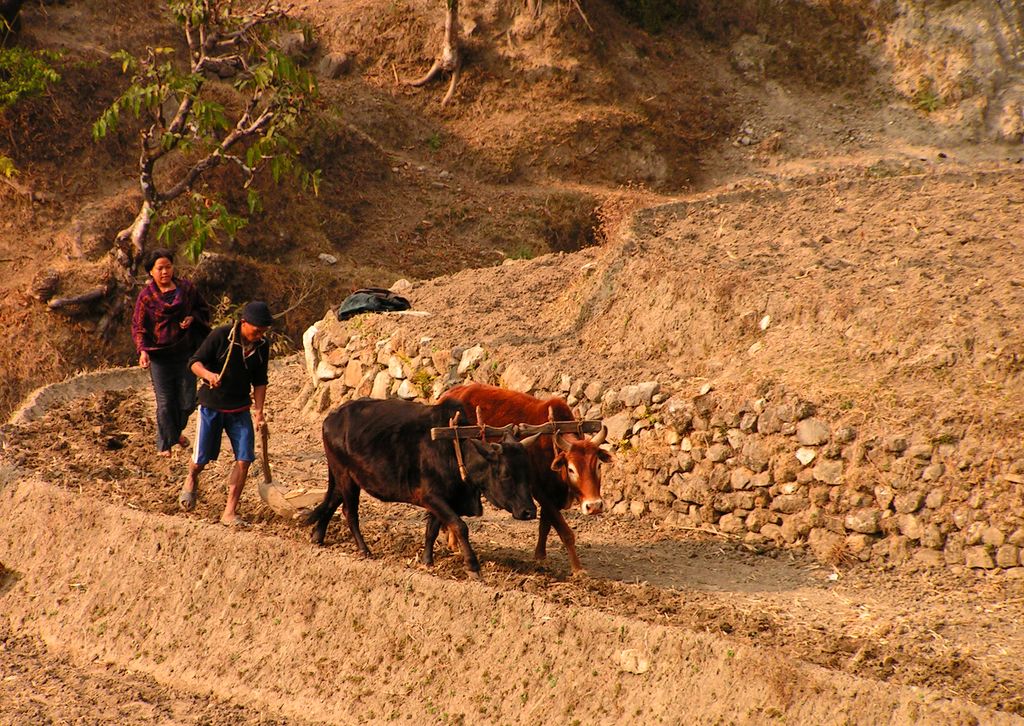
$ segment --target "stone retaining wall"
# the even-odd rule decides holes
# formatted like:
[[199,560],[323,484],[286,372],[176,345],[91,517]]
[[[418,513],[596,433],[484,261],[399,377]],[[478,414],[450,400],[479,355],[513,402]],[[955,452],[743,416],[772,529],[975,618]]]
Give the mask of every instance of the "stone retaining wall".
[[931,440],[914,431],[861,431],[794,393],[766,384],[755,399],[733,402],[706,383],[696,392],[688,381],[642,381],[614,388],[601,381],[576,378],[568,372],[540,372],[518,363],[504,364],[479,345],[443,347],[401,325],[402,315],[373,316],[373,326],[359,319],[341,324],[331,312],[303,335],[309,381],[303,392],[307,412],[316,416],[345,401],[363,396],[400,398],[430,402],[452,385],[468,380],[499,385],[541,397],[562,395],[581,417],[604,419],[616,458],[603,474],[603,493],[614,514],[657,517],[665,526],[707,529],[757,545],[808,546],[820,560],[834,565],[862,561],[1007,570],[1007,576],[1024,577],[1024,459],[1011,460],[949,430]]

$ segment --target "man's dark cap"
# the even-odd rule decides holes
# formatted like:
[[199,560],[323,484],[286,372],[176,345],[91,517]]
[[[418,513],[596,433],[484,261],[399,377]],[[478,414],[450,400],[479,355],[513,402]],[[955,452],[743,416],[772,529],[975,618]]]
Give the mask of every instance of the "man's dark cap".
[[270,327],[273,323],[273,317],[267,304],[261,301],[252,301],[245,305],[242,314],[242,319],[252,325],[259,327]]

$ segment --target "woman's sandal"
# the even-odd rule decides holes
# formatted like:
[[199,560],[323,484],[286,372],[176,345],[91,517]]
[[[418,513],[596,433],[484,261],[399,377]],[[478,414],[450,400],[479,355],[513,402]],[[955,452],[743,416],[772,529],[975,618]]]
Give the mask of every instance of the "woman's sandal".
[[179,495],[178,501],[180,508],[187,512],[193,510],[196,505],[196,492],[182,489]]

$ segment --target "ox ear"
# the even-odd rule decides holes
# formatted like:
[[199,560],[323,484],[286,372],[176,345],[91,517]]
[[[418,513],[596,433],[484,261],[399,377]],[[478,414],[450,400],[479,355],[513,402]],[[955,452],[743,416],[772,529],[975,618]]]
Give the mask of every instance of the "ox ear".
[[559,452],[554,458],[550,467],[552,471],[558,471],[559,469],[567,466],[567,457],[565,452]]
[[597,455],[599,460],[603,463],[611,463],[613,460],[613,456],[610,452],[600,448],[599,447]]

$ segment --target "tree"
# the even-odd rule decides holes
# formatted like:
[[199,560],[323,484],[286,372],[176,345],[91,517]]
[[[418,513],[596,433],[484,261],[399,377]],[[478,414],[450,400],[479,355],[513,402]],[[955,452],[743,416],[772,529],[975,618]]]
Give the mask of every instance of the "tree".
[[[169,0],[168,5],[183,31],[188,48],[188,69],[178,70],[173,48],[148,48],[141,58],[122,50],[115,54],[125,74],[131,74],[130,85],[95,122],[92,133],[97,140],[109,134],[129,113],[142,121],[138,170],[142,202],[134,221],[116,235],[113,254],[123,268],[129,272],[144,252],[151,227],[166,204],[188,194],[189,211],[161,224],[157,236],[168,243],[184,241],[191,257],[196,260],[207,242],[222,233],[231,238],[247,219],[230,213],[224,204],[193,191],[205,173],[222,164],[231,164],[241,171],[250,214],[261,208],[259,194],[250,186],[259,173],[268,168],[276,184],[287,174],[316,193],[320,172],[309,172],[298,160],[295,147],[288,136],[316,93],[316,81],[287,55],[269,44],[276,33],[291,25],[283,10],[272,0],[265,0],[249,13],[236,12],[234,0]],[[234,86],[245,100],[232,120],[226,108],[208,93],[212,77],[235,76]],[[173,156],[188,163],[174,165],[161,176],[158,167]]]

